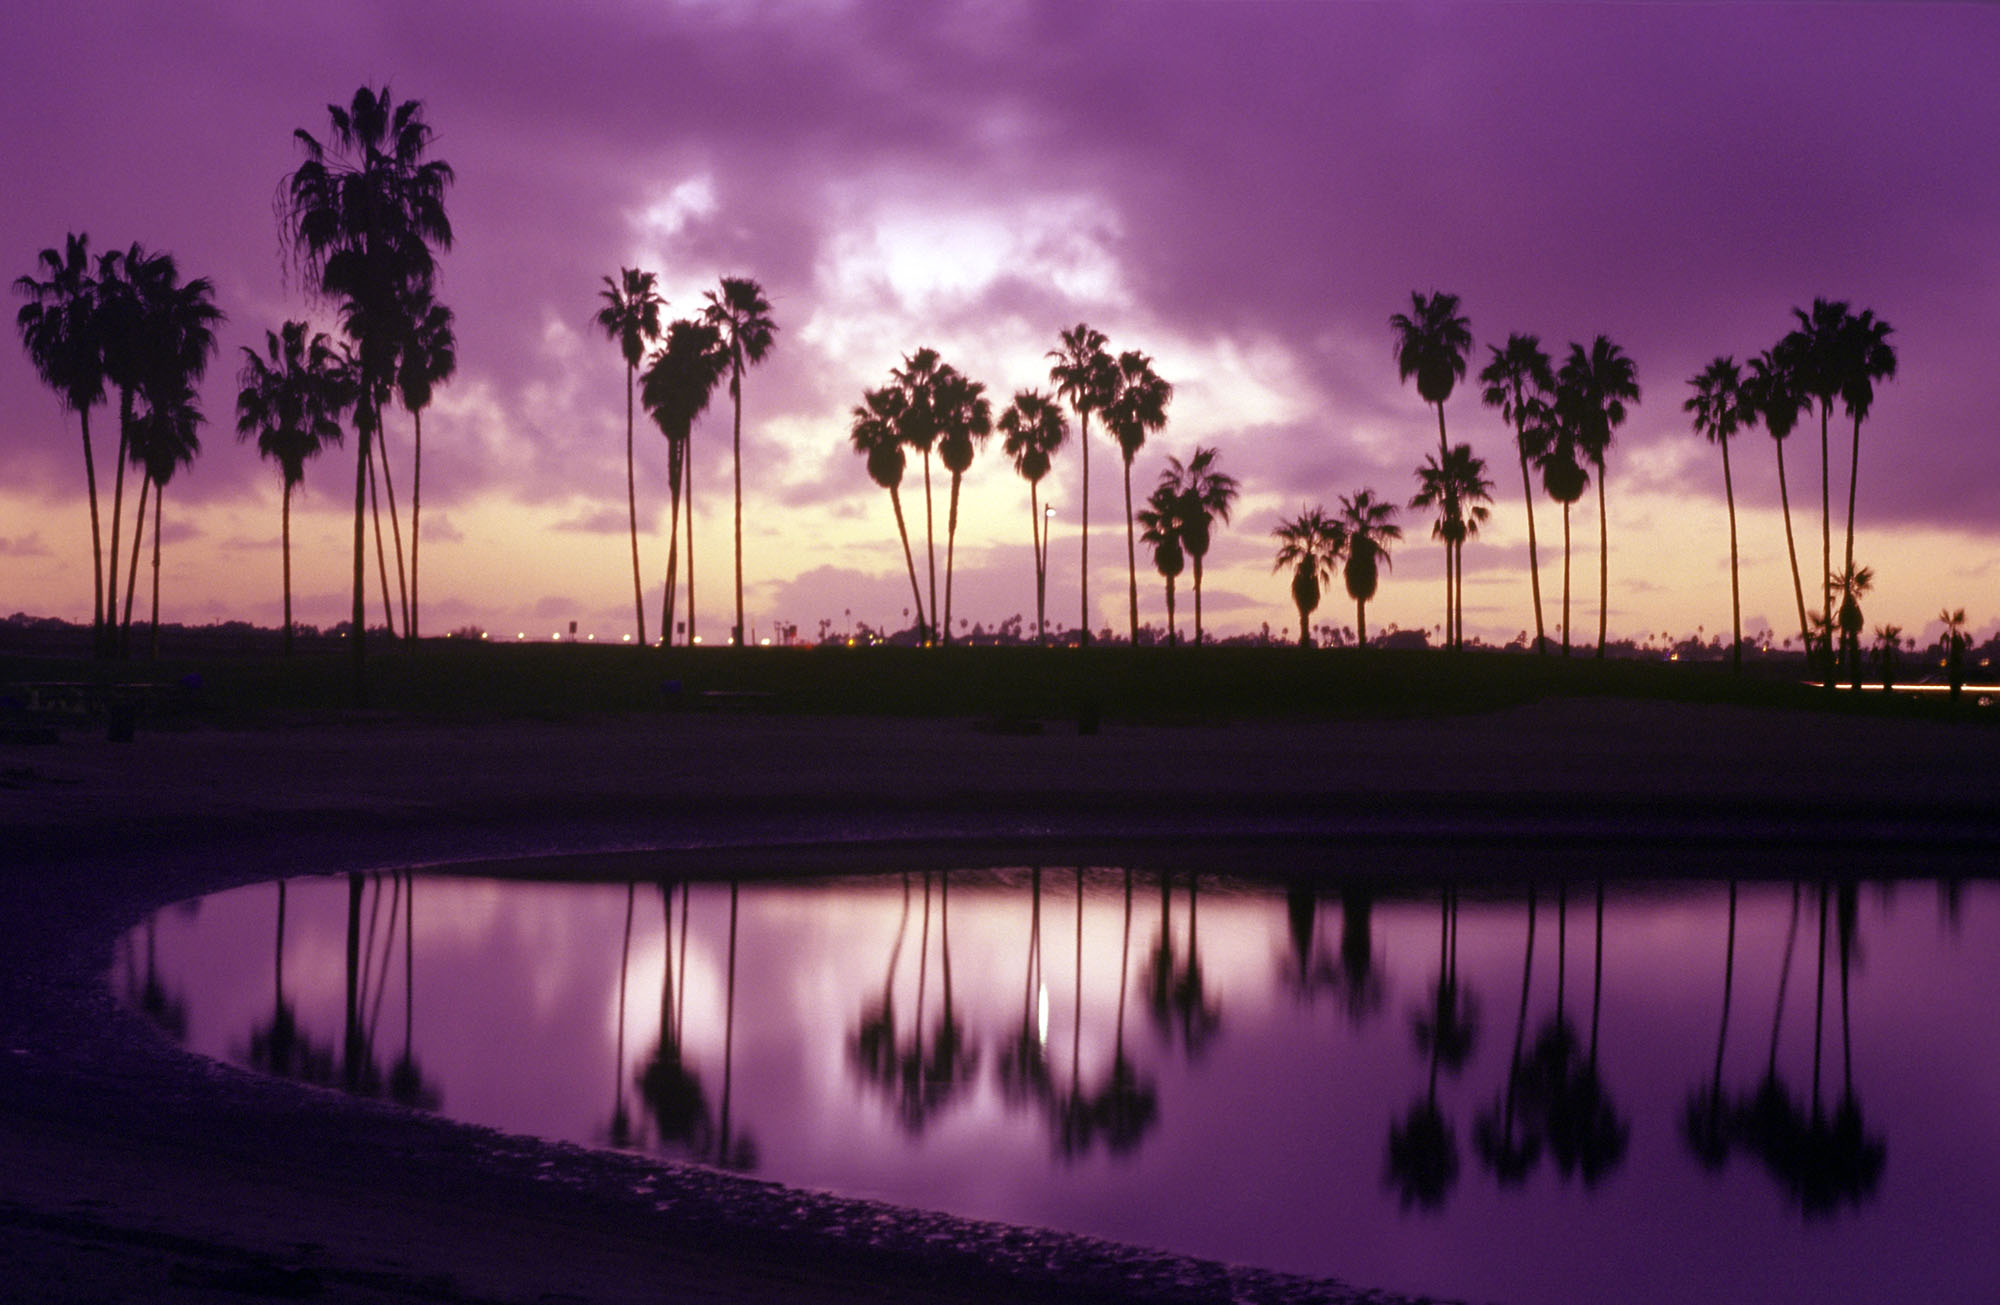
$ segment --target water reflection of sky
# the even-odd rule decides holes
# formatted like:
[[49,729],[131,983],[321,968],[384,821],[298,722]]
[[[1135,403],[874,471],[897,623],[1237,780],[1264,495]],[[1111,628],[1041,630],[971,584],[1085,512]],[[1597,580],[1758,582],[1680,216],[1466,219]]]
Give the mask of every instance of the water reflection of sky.
[[[1682,1120],[1714,1072],[1728,949],[1729,891],[1720,883],[1607,888],[1599,988],[1595,884],[1538,887],[1530,959],[1525,888],[1466,889],[1457,901],[1455,967],[1476,1031],[1457,1069],[1440,1044],[1436,1072],[1416,1025],[1435,1014],[1444,910],[1435,885],[1376,895],[1204,882],[1191,902],[1187,879],[1092,870],[1080,891],[1073,868],[1040,873],[1039,924],[1028,872],[898,876],[817,884],[578,885],[386,876],[363,879],[354,917],[358,1051],[346,1056],[350,879],[293,879],[285,891],[282,997],[310,1054],[290,1061],[337,1081],[343,1060],[367,1059],[382,1090],[419,1083],[448,1115],[512,1131],[727,1161],[787,1182],[1413,1291],[1514,1300],[1934,1300],[1979,1298],[2000,1276],[2000,1037],[1990,1016],[2000,985],[2000,885],[1966,885],[1951,909],[1940,885],[1916,882],[1828,889],[1822,954],[1819,885],[1775,884],[1740,888],[1723,1078],[1734,1150],[1716,1171],[1697,1163]],[[180,1012],[192,1050],[241,1062],[267,1060],[276,1003],[278,885],[268,883],[170,909],[130,937],[113,981],[140,995],[151,954],[155,1009]],[[1600,1178],[1562,1172],[1552,1134],[1523,1182],[1501,1186],[1481,1151],[1479,1119],[1535,1116],[1535,1043],[1554,1018],[1558,981],[1577,1040],[1563,1081],[1574,1090],[1596,1025]],[[1816,1014],[1824,1152],[1851,1067],[1861,1171],[1879,1143],[1879,1172],[1847,1186],[1807,1152]],[[1429,1101],[1450,1145],[1402,1152],[1435,1161],[1435,1207],[1390,1179],[1391,1134],[1411,1136]],[[1770,1059],[1775,1022],[1778,1076],[1805,1111],[1788,1132],[1742,1114]],[[1041,1091],[1008,1087],[1025,1029],[1040,1041]],[[1831,1209],[1808,1215],[1777,1169],[1825,1180]],[[961,1040],[943,1037],[948,941],[950,1013]]]

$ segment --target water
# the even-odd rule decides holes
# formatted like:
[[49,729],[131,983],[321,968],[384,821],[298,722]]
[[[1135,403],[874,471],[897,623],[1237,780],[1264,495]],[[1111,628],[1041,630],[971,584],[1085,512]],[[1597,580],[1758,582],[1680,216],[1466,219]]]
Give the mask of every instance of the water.
[[2000,1064],[2000,884],[1752,882],[1323,885],[1316,890],[1102,869],[1046,868],[796,882],[555,884],[409,875],[292,879],[168,908],[125,940],[112,982],[200,1053],[405,1101],[510,1131],[702,1160],[794,1184],[1409,1291],[1495,1300],[1985,1300],[2000,1284]]

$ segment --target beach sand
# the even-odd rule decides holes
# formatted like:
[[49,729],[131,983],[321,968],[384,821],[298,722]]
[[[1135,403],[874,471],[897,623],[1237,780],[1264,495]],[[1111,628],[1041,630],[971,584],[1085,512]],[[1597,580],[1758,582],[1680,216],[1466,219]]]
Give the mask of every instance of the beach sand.
[[142,732],[130,745],[74,734],[53,746],[0,745],[0,1301],[592,1301],[1394,1301],[1394,1295],[803,1193],[707,1170],[517,1138],[237,1070],[184,1054],[112,997],[104,981],[116,937],[159,906],[227,886],[300,873],[522,858],[522,873],[609,873],[604,857],[643,847],[687,849],[689,871],[1004,859],[1024,848],[1138,848],[1140,856],[1293,876],[1397,866],[1397,848],[1456,849],[1470,873],[1587,865],[1592,873],[1782,873],[1831,864],[1842,873],[1992,873],[2000,843],[2000,734],[1991,728],[1609,700],[1558,700],[1489,715],[1386,721],[1119,728],[1084,737],[1059,720],[1039,734],[989,731],[978,722],[689,713],[602,721],[448,726],[382,718],[247,732]]

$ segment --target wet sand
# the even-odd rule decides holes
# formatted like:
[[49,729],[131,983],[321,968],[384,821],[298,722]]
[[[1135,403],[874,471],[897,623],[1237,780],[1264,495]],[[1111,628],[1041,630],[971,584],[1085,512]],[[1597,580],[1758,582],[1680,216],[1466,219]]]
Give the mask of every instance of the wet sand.
[[[614,873],[617,852],[659,846],[732,871],[883,865],[909,857],[991,860],[1025,848],[1139,848],[1141,856],[1270,873],[1393,872],[1408,847],[1458,849],[1464,866],[1590,865],[1593,873],[1696,873],[1835,864],[1845,873],[1991,872],[2000,853],[2000,732],[1987,728],[1597,700],[1557,701],[1486,716],[1383,722],[1118,728],[1088,737],[1055,720],[1038,736],[987,730],[978,722],[688,714],[588,723],[441,726],[382,720],[254,732],[141,733],[129,746],[75,734],[54,747],[0,746],[0,1240],[0,1298],[42,1301],[635,1301],[1394,1300],[1392,1295],[801,1193],[710,1171],[516,1138],[235,1070],[185,1055],[112,999],[103,981],[115,937],[158,906],[223,887],[295,873],[526,857],[522,872]],[[534,862],[581,851],[598,861]]]

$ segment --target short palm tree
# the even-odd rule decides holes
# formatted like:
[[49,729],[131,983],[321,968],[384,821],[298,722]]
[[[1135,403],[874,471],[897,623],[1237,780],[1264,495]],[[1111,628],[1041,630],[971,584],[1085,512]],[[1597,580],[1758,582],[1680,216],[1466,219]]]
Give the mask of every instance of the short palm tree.
[[642,378],[641,401],[669,444],[670,527],[669,552],[661,621],[662,645],[670,645],[673,637],[673,612],[679,561],[680,509],[684,481],[689,505],[687,524],[687,632],[691,643],[696,634],[694,595],[691,434],[693,423],[706,409],[730,364],[719,329],[703,320],[679,320],[667,327],[665,345],[653,355]]
[[1719,356],[1688,382],[1694,393],[1683,403],[1684,410],[1692,415],[1696,432],[1721,448],[1729,514],[1732,611],[1732,668],[1739,674],[1742,668],[1742,635],[1738,540],[1728,442],[1740,431],[1754,425],[1758,413],[1733,357]]
[[1468,444],[1453,445],[1442,464],[1429,454],[1417,471],[1419,490],[1409,503],[1410,508],[1439,510],[1432,534],[1446,545],[1447,611],[1447,647],[1463,647],[1463,547],[1466,540],[1476,535],[1481,524],[1490,518],[1491,482],[1486,478],[1484,461],[1473,454]]
[[1552,362],[1534,334],[1512,334],[1503,347],[1489,346],[1490,360],[1480,374],[1483,404],[1500,409],[1504,420],[1513,425],[1523,485],[1529,540],[1531,584],[1537,653],[1546,655],[1547,647],[1539,582],[1538,551],[1529,468],[1529,449],[1526,433],[1534,404],[1546,403],[1556,387]]
[[266,332],[266,347],[263,353],[244,345],[236,406],[238,439],[255,437],[260,456],[278,463],[282,476],[281,539],[283,566],[284,654],[290,656],[294,647],[290,551],[290,506],[294,490],[303,482],[306,462],[343,439],[339,416],[347,402],[336,352],[323,332],[308,336],[308,324],[297,320],[285,322],[280,332]]
[[1175,582],[1185,567],[1186,559],[1184,544],[1185,523],[1181,514],[1185,505],[1184,494],[1164,475],[1149,497],[1146,505],[1135,514],[1143,531],[1140,538],[1152,547],[1155,568],[1164,579],[1167,611],[1167,644],[1176,643]]
[[[137,525],[143,530],[147,487],[153,490],[152,581],[150,656],[157,661],[159,650],[159,591],[164,489],[179,468],[190,466],[200,450],[199,427],[204,420],[192,378],[168,376],[146,386],[142,394],[143,405],[135,421],[132,451],[144,473]],[[125,626],[129,636],[133,586],[128,583]],[[136,530],[133,563],[136,570],[138,539]]]
[[745,640],[742,546],[742,459],[741,455],[742,379],[745,366],[761,362],[773,346],[777,329],[762,287],[754,280],[742,277],[723,277],[718,291],[706,292],[705,319],[720,330],[730,366],[730,393],[734,409],[732,446],[734,472],[735,618],[732,642],[742,647]]
[[618,346],[627,368],[627,434],[628,510],[637,638],[641,647],[646,643],[642,577],[637,536],[634,416],[637,371],[648,347],[661,333],[661,310],[667,302],[658,294],[656,273],[626,266],[615,279],[606,275],[600,297],[602,304],[593,320]]
[[1122,461],[1125,513],[1128,527],[1129,637],[1136,643],[1138,626],[1134,519],[1131,491],[1131,467],[1134,459],[1150,434],[1160,431],[1167,421],[1166,410],[1173,396],[1172,385],[1157,375],[1148,356],[1136,350],[1120,353],[1117,364],[1119,378],[1117,395],[1103,411],[1103,422],[1119,447]]
[[1616,430],[1627,419],[1627,403],[1637,404],[1640,396],[1634,364],[1614,342],[1599,334],[1587,351],[1574,342],[1558,374],[1558,387],[1565,389],[1576,412],[1576,428],[1580,449],[1595,468],[1599,501],[1600,541],[1600,612],[1597,657],[1604,657],[1608,614],[1608,539],[1605,506],[1605,460]]
[[1391,564],[1388,544],[1401,538],[1401,528],[1393,522],[1398,510],[1394,504],[1376,499],[1371,489],[1361,489],[1351,496],[1342,496],[1338,523],[1344,541],[1346,558],[1343,568],[1343,578],[1348,595],[1357,602],[1357,644],[1366,648],[1365,605],[1376,594],[1380,571]]
[[45,278],[25,274],[14,281],[15,291],[28,299],[17,314],[17,325],[24,347],[42,381],[55,391],[62,405],[79,414],[92,533],[94,595],[93,634],[101,654],[108,620],[105,609],[105,561],[94,457],[90,432],[90,410],[104,400],[103,326],[87,233],[69,233],[64,247],[43,249],[35,267]]
[[1183,497],[1182,516],[1182,546],[1191,562],[1195,604],[1195,641],[1198,647],[1203,641],[1202,599],[1204,559],[1211,546],[1215,522],[1228,523],[1240,489],[1235,477],[1216,469],[1217,449],[1198,445],[1185,465],[1175,457],[1169,456],[1166,474]]
[[1038,498],[1038,485],[1050,469],[1053,457],[1068,439],[1068,426],[1058,403],[1036,390],[1019,391],[998,420],[1006,454],[1011,458],[1018,473],[1029,483],[1031,494],[1031,529],[1036,577],[1036,628],[1038,641],[1046,640],[1046,601],[1047,555],[1046,523]]
[[1284,521],[1272,532],[1279,545],[1274,562],[1274,571],[1292,568],[1290,592],[1299,614],[1300,647],[1312,646],[1310,618],[1320,601],[1324,584],[1329,580],[1346,547],[1345,535],[1341,525],[1327,516],[1322,508],[1301,509],[1295,517]]
[[1086,324],[1080,323],[1060,333],[1059,348],[1048,352],[1051,359],[1050,378],[1058,396],[1078,414],[1082,468],[1082,487],[1079,500],[1081,616],[1078,636],[1085,645],[1090,641],[1091,624],[1088,591],[1089,483],[1088,430],[1090,412],[1104,412],[1117,397],[1121,375],[1107,350],[1106,336]]
[[900,386],[893,385],[864,392],[864,402],[851,410],[850,437],[852,447],[864,457],[870,479],[889,492],[911,584],[918,636],[926,629],[922,595],[918,582],[899,490],[906,466],[905,442],[901,428],[906,395]]
[[1944,608],[1937,618],[1944,626],[1940,640],[1951,698],[1955,701],[1961,696],[1964,682],[1964,657],[1969,645],[1966,609]]
[[1525,433],[1546,491],[1563,509],[1563,595],[1561,624],[1564,656],[1570,656],[1571,604],[1571,543],[1570,510],[1590,484],[1576,423],[1574,395],[1559,382],[1555,402],[1541,406],[1533,415]]
[[991,403],[981,382],[973,381],[948,366],[940,376],[936,392],[939,455],[951,477],[943,631],[944,643],[951,643],[953,581],[955,568],[955,539],[963,474],[970,468],[977,450],[992,433]]
[[1809,404],[1786,346],[1780,345],[1749,359],[1749,374],[1744,381],[1746,395],[1771,438],[1776,450],[1782,510],[1802,647],[1810,656],[1811,644],[1791,518],[1784,455],[1785,440],[1796,427],[1800,415]]
[[1858,568],[1850,567],[1830,578],[1831,587],[1840,597],[1837,618],[1837,626],[1843,658],[1847,661],[1853,687],[1857,692],[1862,686],[1862,662],[1860,640],[1865,628],[1865,620],[1859,600],[1871,590],[1874,577],[1871,568],[1863,566]]
[[422,426],[422,411],[430,405],[436,388],[454,377],[457,363],[454,315],[449,307],[438,303],[426,292],[410,308],[407,320],[408,335],[403,344],[397,372],[397,389],[402,402],[413,418],[414,436],[409,592],[409,610],[405,618],[409,643],[414,647],[419,637],[419,588]]
[[408,305],[435,281],[435,250],[448,249],[454,238],[443,200],[454,173],[445,161],[426,157],[434,137],[419,100],[396,102],[388,90],[362,86],[348,106],[328,105],[332,133],[325,143],[302,129],[293,133],[306,158],[282,183],[280,204],[286,241],[317,294],[338,301],[343,329],[358,348],[355,424],[357,433],[352,620],[354,689],[357,701],[365,701],[364,518],[372,443],[407,329]]

